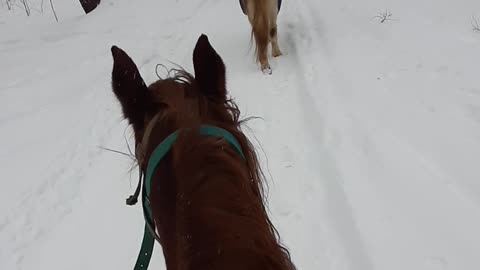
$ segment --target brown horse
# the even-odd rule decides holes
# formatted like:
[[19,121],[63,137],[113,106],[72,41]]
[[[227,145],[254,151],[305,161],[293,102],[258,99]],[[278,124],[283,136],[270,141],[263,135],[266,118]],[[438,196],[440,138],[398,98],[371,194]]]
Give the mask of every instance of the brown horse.
[[[263,178],[254,149],[240,128],[239,109],[227,95],[224,62],[210,44],[206,35],[200,35],[193,53],[194,76],[182,70],[174,70],[176,76],[158,80],[147,87],[132,59],[122,50],[114,45],[111,50],[113,57],[112,88],[122,107],[124,116],[133,128],[136,145],[136,155],[139,168],[145,173],[155,148],[177,131],[178,136],[151,174],[149,201],[154,230],[162,247],[168,270],[228,269],[233,270],[258,269],[295,270],[288,251],[280,244],[278,234],[268,216],[264,202]],[[232,137],[216,135],[202,135],[199,131],[202,125],[210,125],[223,130]],[[238,143],[241,153],[231,145],[232,140]]]
[[255,51],[256,59],[260,64],[261,69],[264,74],[271,74],[272,72],[268,59],[267,53],[268,51],[268,45],[271,41],[272,51],[272,56],[275,57],[282,55],[282,53],[278,46],[277,31],[277,16],[280,8],[281,0],[240,0],[243,7],[244,5],[246,14],[252,27],[251,35],[253,35],[255,39]]

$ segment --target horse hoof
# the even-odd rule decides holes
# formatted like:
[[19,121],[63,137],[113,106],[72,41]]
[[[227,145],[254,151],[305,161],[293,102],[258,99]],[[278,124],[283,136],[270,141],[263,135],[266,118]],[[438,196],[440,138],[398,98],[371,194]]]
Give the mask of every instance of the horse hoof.
[[262,67],[262,69],[261,69],[263,74],[266,75],[271,75],[272,73],[272,69],[268,66],[266,67]]

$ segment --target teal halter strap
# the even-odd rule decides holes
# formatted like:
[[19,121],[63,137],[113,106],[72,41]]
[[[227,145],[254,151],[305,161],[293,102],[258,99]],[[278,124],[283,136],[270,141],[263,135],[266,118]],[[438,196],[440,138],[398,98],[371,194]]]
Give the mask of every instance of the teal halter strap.
[[[156,167],[169,151],[176,140],[178,136],[178,131],[175,132],[166,137],[153,151],[148,162],[145,176],[145,180],[142,191],[142,204],[145,221],[145,226],[143,239],[139,255],[138,255],[134,270],[143,270],[148,268],[153,251],[155,238],[156,238],[155,226],[150,207],[150,199],[149,201],[151,178]],[[236,151],[245,159],[245,158],[240,145],[231,133],[221,128],[208,125],[202,125],[200,128],[200,134],[210,136],[218,136],[222,137],[233,146]]]

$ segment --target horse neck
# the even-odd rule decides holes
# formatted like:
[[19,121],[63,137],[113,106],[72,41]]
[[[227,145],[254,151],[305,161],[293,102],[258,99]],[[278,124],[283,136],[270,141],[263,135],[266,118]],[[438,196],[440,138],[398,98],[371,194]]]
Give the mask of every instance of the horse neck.
[[262,204],[262,200],[254,191],[248,169],[240,156],[223,140],[212,137],[199,136],[195,138],[185,138],[173,152],[174,170],[177,180],[176,224],[178,249],[177,259],[185,264],[184,269],[293,269],[287,266],[287,256],[278,243]]

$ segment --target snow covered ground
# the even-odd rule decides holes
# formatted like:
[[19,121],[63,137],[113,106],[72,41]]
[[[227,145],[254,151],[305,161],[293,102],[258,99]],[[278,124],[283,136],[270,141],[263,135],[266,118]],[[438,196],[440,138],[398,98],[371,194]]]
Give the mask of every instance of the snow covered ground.
[[[271,61],[272,76],[264,76],[255,65],[249,41],[250,25],[240,10],[238,1],[210,0],[106,0],[92,13],[85,17],[77,0],[54,1],[60,22],[56,23],[46,2],[43,15],[34,11],[29,18],[17,7],[14,12],[0,5],[0,269],[132,269],[138,252],[143,231],[143,219],[140,206],[128,207],[123,200],[135,189],[136,171],[130,172],[131,162],[127,157],[102,150],[100,146],[127,152],[124,136],[127,123],[122,121],[120,108],[111,91],[110,80],[112,65],[110,47],[115,44],[131,54],[147,83],[155,81],[155,64],[174,62],[192,71],[191,52],[199,35],[204,32],[226,63],[228,88],[239,104],[244,116],[258,116],[264,119],[250,121],[248,135],[260,144],[258,148],[269,182],[269,204],[272,217],[299,270],[335,269],[364,270],[478,270],[480,266],[480,33],[472,30],[472,16],[480,17],[480,2],[476,0],[335,1],[317,0],[284,0],[278,21],[279,43],[284,55]],[[157,244],[150,269],[164,269],[161,249]],[[373,17],[387,9],[393,14],[383,23]],[[38,7],[41,0],[31,0],[31,6]]]

